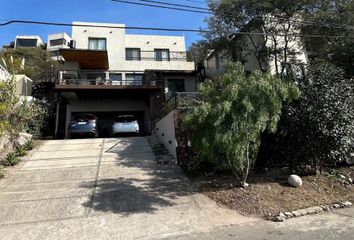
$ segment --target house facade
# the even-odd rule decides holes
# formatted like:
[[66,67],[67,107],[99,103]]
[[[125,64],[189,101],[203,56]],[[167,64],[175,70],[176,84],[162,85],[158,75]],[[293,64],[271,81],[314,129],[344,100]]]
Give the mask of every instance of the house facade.
[[[195,67],[193,63],[186,60],[185,40],[183,36],[138,35],[125,33],[124,24],[91,23],[83,22],[74,22],[70,39],[66,34],[51,35],[48,39],[48,50],[58,51],[56,57],[64,62],[63,70],[58,72],[58,80],[55,86],[58,98],[57,108],[56,131],[57,137],[68,137],[68,126],[71,119],[76,113],[93,113],[100,119],[99,128],[103,129],[104,137],[109,136],[113,119],[118,115],[131,114],[137,117],[143,135],[152,132],[152,127],[159,118],[159,114],[164,103],[177,92],[192,92],[196,91]],[[50,43],[62,43],[62,47],[56,48]]]
[[[280,22],[269,16],[265,21],[270,29],[278,29],[278,33],[273,35],[266,34],[263,29],[250,31],[250,34],[245,34],[237,35],[229,41],[231,46],[228,50],[212,51],[210,53],[206,58],[204,62],[206,77],[211,78],[224,74],[225,66],[228,62],[239,62],[243,65],[245,72],[250,72],[258,70],[268,70],[272,74],[278,74],[284,71],[284,67],[288,64],[295,66],[302,66],[308,63],[308,56],[300,37],[296,37],[297,34],[300,34],[300,30],[289,24]],[[287,49],[286,53],[283,49]]]

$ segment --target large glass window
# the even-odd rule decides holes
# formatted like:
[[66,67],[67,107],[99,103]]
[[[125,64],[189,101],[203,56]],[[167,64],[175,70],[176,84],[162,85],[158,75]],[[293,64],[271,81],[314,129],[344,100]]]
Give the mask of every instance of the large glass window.
[[156,49],[154,50],[155,56],[155,60],[158,61],[170,61],[170,58],[169,49]]
[[141,53],[140,48],[126,48],[126,60],[135,60],[140,61],[141,59]]
[[112,83],[112,85],[121,85],[122,79],[122,74],[120,73],[110,73],[110,79]]
[[66,45],[66,40],[62,38],[63,39],[58,39],[50,40],[49,44],[51,45],[49,46],[53,46]]
[[37,47],[37,39],[17,39],[16,42],[16,47]]
[[143,75],[141,74],[128,74],[124,75],[126,76],[125,84],[128,85],[142,85],[143,77]]
[[104,38],[89,38],[89,49],[94,50],[106,50],[106,39]]

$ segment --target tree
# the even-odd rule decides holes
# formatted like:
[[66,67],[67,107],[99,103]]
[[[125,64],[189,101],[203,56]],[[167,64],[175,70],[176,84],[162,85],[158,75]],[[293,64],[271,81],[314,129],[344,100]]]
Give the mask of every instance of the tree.
[[203,64],[204,59],[207,57],[209,51],[209,47],[207,42],[205,40],[201,40],[192,44],[189,48],[187,52],[187,60],[195,62],[198,66],[198,64]]
[[279,124],[279,129],[276,135],[277,148],[273,148],[272,157],[277,156],[280,161],[287,161],[294,170],[298,164],[310,164],[314,166],[313,171],[321,170],[323,165],[328,166],[335,166],[338,162],[342,162],[348,159],[353,150],[354,126],[354,80],[344,78],[344,71],[332,64],[320,61],[315,61],[308,66],[308,73],[306,78],[298,83],[301,93],[300,98],[287,106],[285,111]]
[[[295,35],[300,33],[301,27],[298,22],[301,18],[301,14],[309,9],[312,9],[317,0],[302,0],[298,1],[282,0],[255,0],[251,1],[237,0],[209,0],[209,5],[213,13],[207,20],[209,31],[202,35],[213,45],[215,49],[228,49],[232,52],[235,45],[242,46],[242,51],[255,57],[258,63],[258,69],[264,72],[269,70],[269,63],[274,66],[275,74],[281,77],[285,70],[283,67],[284,63],[297,63],[297,55],[301,53],[301,40]],[[247,34],[238,35],[239,31]],[[261,35],[254,33],[263,33]]]
[[14,49],[0,51],[0,59],[3,59],[2,62],[4,61],[11,74],[24,74],[33,80],[35,84],[42,82],[52,82],[56,79],[57,71],[61,68],[61,64],[57,61],[53,61],[50,57],[49,53],[45,50],[40,48],[18,48]]
[[188,112],[183,122],[185,128],[191,129],[191,137],[192,147],[198,151],[201,157],[220,165],[226,164],[233,173],[238,183],[244,186],[247,185],[246,181],[250,170],[255,160],[259,146],[261,133],[265,131],[275,131],[279,119],[281,114],[283,102],[297,98],[299,94],[297,87],[292,83],[283,81],[266,73],[257,72],[249,75],[245,74],[241,65],[237,64],[231,64],[226,67],[226,73],[221,77],[212,81],[208,81],[200,85],[200,91],[202,102],[197,106]]

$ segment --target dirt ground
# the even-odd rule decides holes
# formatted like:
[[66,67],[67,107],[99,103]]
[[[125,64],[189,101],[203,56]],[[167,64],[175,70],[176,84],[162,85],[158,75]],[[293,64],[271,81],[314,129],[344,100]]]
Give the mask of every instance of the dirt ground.
[[[324,204],[334,203],[340,201],[349,201],[354,202],[354,185],[345,184],[340,177],[326,173],[322,175],[312,176],[302,176],[303,184],[300,188],[293,188],[288,185],[286,176],[271,177],[268,175],[262,174],[250,176],[248,182],[250,186],[244,189],[233,186],[233,181],[231,177],[217,176],[207,179],[199,179],[203,182],[200,186],[200,191],[221,205],[223,205],[235,210],[244,215],[268,218],[280,212],[291,211]],[[340,168],[337,172],[354,179],[354,167]]]

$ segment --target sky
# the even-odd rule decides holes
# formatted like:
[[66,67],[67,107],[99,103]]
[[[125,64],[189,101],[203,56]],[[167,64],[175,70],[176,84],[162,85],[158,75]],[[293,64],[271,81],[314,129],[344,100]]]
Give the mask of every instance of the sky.
[[[168,10],[113,2],[109,0],[0,0],[0,24],[5,20],[26,20],[70,23],[74,21],[80,21],[110,23],[122,23],[128,26],[150,27],[173,28],[186,28],[197,29],[206,27],[205,21],[206,14]],[[16,35],[39,35],[45,43],[47,41],[47,34],[65,32],[71,35],[71,27],[18,24],[12,25],[0,26],[0,46],[8,44],[15,39]],[[202,38],[198,33],[168,32],[147,31],[135,30],[127,30],[127,33],[142,34],[169,35],[184,35],[186,40],[187,47],[197,40]],[[166,2],[182,4],[200,7],[206,7],[202,0],[195,1],[183,0],[158,0]]]

